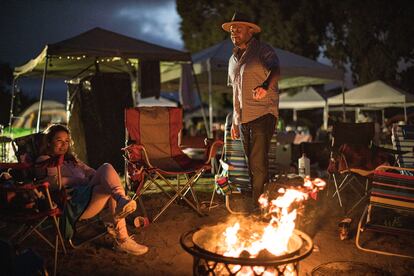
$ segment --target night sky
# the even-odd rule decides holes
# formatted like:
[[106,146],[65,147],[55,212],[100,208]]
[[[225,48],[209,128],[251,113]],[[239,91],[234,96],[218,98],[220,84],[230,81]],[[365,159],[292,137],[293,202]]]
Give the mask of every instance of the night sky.
[[[38,55],[47,43],[54,43],[72,37],[95,27],[99,27],[142,40],[168,47],[182,50],[183,44],[179,30],[180,17],[177,13],[174,0],[59,0],[0,0],[0,61],[8,63],[12,66],[19,66]],[[65,85],[59,85],[54,82],[49,82],[46,88],[46,98],[63,101],[65,96]],[[25,93],[34,96],[38,94],[39,88],[37,84],[40,80],[26,80],[20,82]]]

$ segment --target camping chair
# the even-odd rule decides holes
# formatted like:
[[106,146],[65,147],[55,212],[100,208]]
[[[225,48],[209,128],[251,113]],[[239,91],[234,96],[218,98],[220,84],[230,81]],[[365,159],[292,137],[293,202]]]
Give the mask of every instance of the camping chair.
[[[232,205],[232,196],[247,193],[251,193],[252,189],[247,163],[244,151],[243,145],[240,139],[234,140],[231,138],[232,112],[226,116],[224,139],[224,145],[220,161],[219,171],[216,175],[215,184],[215,189],[213,192],[210,203],[210,208],[213,202],[215,193],[221,194],[225,196],[225,203],[228,211],[233,214],[248,214],[244,211],[236,210]],[[279,169],[277,162],[277,130],[272,137],[269,149],[269,179],[277,174]]]
[[[400,167],[410,168],[414,168],[414,125],[402,125],[394,124],[392,127],[392,137],[391,135],[392,140],[393,148],[400,152],[395,155],[396,160],[396,164]],[[409,171],[404,171],[402,172],[409,175],[413,175],[413,173]]]
[[360,249],[365,251],[388,255],[404,257],[414,258],[414,254],[407,255],[390,252],[385,250],[371,249],[362,245],[361,238],[362,234],[369,231],[392,234],[402,234],[406,236],[412,236],[414,232],[414,176],[401,174],[404,171],[414,172],[413,168],[405,168],[386,166],[378,166],[375,171],[373,178],[372,187],[369,198],[369,202],[360,219],[358,226],[356,238],[356,246]]
[[[328,170],[332,177],[335,190],[332,196],[338,198],[339,205],[348,216],[367,196],[369,181],[373,174],[372,163],[372,140],[374,136],[374,123],[347,123],[337,122],[333,127],[332,131],[331,148],[331,158]],[[344,193],[350,189],[356,197],[352,206],[345,212],[345,207],[343,203]],[[365,188],[361,192],[361,187]]]
[[[2,221],[7,223],[16,225],[17,230],[10,238],[15,246],[20,246],[24,240],[33,234],[35,234],[48,244],[53,249],[54,255],[54,275],[56,275],[59,245],[66,255],[66,249],[62,234],[59,227],[59,219],[62,213],[61,209],[53,202],[49,188],[49,183],[42,181],[34,181],[33,178],[27,178],[27,171],[31,169],[31,165],[27,163],[0,163],[0,168],[3,172],[0,182],[0,216]],[[52,239],[47,237],[45,232],[50,228],[44,227],[48,221],[52,227]]]
[[[59,162],[55,164],[45,164],[49,166],[57,167],[58,176],[56,180],[58,187],[54,187],[52,190],[52,199],[58,203],[63,213],[63,219],[60,220],[60,227],[65,239],[72,248],[77,248],[88,242],[89,242],[101,237],[108,233],[103,222],[101,213],[95,217],[90,219],[77,221],[75,224],[75,228],[69,227],[70,223],[67,216],[64,214],[72,212],[72,206],[69,201],[66,200],[66,193],[61,184],[60,173],[60,167]],[[17,160],[24,163],[30,164],[34,167],[37,157],[45,151],[46,144],[44,140],[45,138],[43,133],[37,133],[14,139],[12,144]],[[35,177],[32,167],[27,176],[33,178]],[[99,225],[99,227],[94,227]]]
[[[145,216],[146,211],[141,198],[142,194],[154,185],[160,189],[169,199],[151,221],[156,221],[176,199],[182,199],[195,211],[202,216],[198,199],[193,186],[206,171],[211,170],[211,160],[215,158],[216,152],[223,143],[222,141],[216,141],[211,144],[207,150],[204,160],[194,160],[184,154],[179,146],[179,140],[182,127],[182,109],[173,107],[141,107],[139,108],[130,108],[125,110],[125,116],[126,136],[129,140],[129,144],[125,149],[126,170],[127,180],[130,181],[135,190],[135,194],[133,198],[137,199],[143,209]],[[177,178],[177,185],[174,185],[168,178]],[[187,197],[190,193],[192,196],[192,201]],[[185,183],[180,183],[183,177]],[[165,183],[164,187],[161,183]]]

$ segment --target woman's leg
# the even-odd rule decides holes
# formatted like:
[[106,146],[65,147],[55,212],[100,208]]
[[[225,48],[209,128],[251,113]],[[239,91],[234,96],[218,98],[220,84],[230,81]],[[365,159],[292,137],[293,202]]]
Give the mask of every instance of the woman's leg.
[[122,239],[128,237],[125,219],[123,218],[118,218],[114,217],[116,208],[118,202],[124,203],[124,204],[129,202],[129,200],[126,196],[120,180],[118,174],[110,164],[106,163],[99,167],[91,181],[90,184],[94,186],[90,203],[82,215],[80,219],[88,219],[98,214],[105,206],[109,199],[109,205],[111,213],[113,217],[113,221],[118,238]]

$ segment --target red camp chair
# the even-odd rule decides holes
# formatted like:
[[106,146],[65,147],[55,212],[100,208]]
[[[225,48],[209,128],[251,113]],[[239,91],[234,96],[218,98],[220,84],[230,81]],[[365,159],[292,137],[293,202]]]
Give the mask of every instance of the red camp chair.
[[[179,146],[180,133],[182,128],[182,109],[171,107],[143,107],[139,108],[130,108],[125,110],[125,123],[127,135],[130,144],[125,149],[125,155],[127,163],[127,180],[131,182],[135,189],[135,194],[134,199],[138,199],[142,205],[141,195],[151,186],[154,185],[160,189],[169,199],[161,208],[151,221],[156,221],[176,199],[182,199],[195,211],[201,215],[200,206],[197,196],[194,189],[194,185],[198,180],[206,171],[211,170],[211,161],[215,156],[218,149],[224,143],[221,141],[215,141],[208,148],[204,160],[193,160],[184,153]],[[171,182],[171,178],[175,178],[179,184],[175,185]],[[188,194],[192,194],[192,200],[188,198]],[[184,178],[184,183],[179,182]],[[164,187],[161,183],[165,183]]]
[[[371,165],[372,149],[372,140],[374,136],[374,123],[344,123],[338,122],[333,127],[332,133],[331,158],[331,163],[328,172],[332,174],[333,183],[335,190],[332,197],[337,197],[339,205],[348,216],[360,203],[362,203],[367,197],[370,179],[373,174],[373,169]],[[353,192],[352,201],[352,206],[346,209],[343,201],[345,193],[349,193]]]
[[[49,183],[42,181],[38,182],[25,178],[21,178],[17,175],[25,175],[27,171],[31,169],[31,164],[23,163],[0,163],[0,169],[3,171],[0,183],[0,216],[2,221],[10,225],[14,224],[17,229],[10,238],[16,248],[25,240],[34,233],[48,244],[53,250],[54,254],[54,275],[56,275],[59,245],[64,253],[66,253],[65,243],[59,227],[59,218],[62,212],[58,205],[53,202],[49,189]],[[52,233],[51,238],[45,232],[52,228]],[[49,224],[52,227],[44,227]]]

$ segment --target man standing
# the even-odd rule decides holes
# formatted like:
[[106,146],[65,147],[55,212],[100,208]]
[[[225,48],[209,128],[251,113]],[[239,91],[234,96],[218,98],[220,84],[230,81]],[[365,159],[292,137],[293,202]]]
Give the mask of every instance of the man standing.
[[259,196],[264,192],[264,186],[268,181],[268,154],[271,138],[274,132],[277,120],[279,99],[277,82],[280,74],[278,57],[272,47],[256,39],[253,35],[260,32],[261,28],[250,20],[246,15],[236,12],[230,22],[223,23],[222,28],[229,33],[234,46],[233,53],[229,61],[228,76],[229,84],[233,89],[233,121],[231,131],[232,139],[241,138],[248,162],[249,172],[253,188],[253,201],[257,205]]

